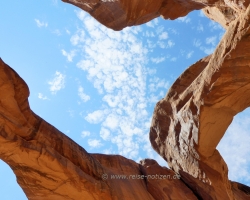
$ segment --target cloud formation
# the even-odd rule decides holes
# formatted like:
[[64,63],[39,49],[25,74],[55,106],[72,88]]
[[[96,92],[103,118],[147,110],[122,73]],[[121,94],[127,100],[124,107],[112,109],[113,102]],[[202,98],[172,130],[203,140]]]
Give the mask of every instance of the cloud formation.
[[36,24],[39,28],[43,27],[47,27],[48,25],[48,23],[46,22],[41,22],[40,20],[36,19],[34,19],[36,23]]
[[[102,98],[102,104],[100,108],[86,114],[85,119],[88,123],[100,125],[99,134],[99,138],[91,138],[87,144],[92,147],[102,147],[102,141],[108,142],[116,145],[117,150],[113,149],[112,152],[118,153],[127,157],[136,159],[145,143],[141,138],[148,135],[148,126],[151,117],[147,110],[152,103],[157,101],[164,96],[165,92],[160,90],[166,90],[169,86],[168,81],[158,78],[154,75],[156,72],[147,67],[148,61],[148,55],[147,42],[137,37],[144,32],[141,27],[126,28],[122,31],[118,32],[113,31],[101,25],[82,11],[76,13],[78,17],[82,22],[84,27],[78,27],[77,31],[71,36],[70,41],[75,50],[81,53],[82,57],[77,63],[77,67],[85,72],[88,80],[92,83]],[[168,33],[164,30],[164,26],[155,30],[144,34],[145,38],[158,36],[158,46],[165,48],[175,45],[169,38]],[[156,63],[162,62],[167,58],[163,57],[155,57],[151,62]],[[155,20],[145,26],[153,27],[159,22]],[[110,151],[105,147],[106,151]]]
[[72,62],[74,57],[76,54],[77,53],[73,50],[72,49],[69,53],[67,52],[63,49],[61,51],[64,56],[66,57],[69,62]]
[[219,144],[217,148],[227,164],[229,169],[229,177],[231,180],[235,180],[246,183],[250,186],[250,165],[249,167],[250,159],[250,147],[249,149],[250,136],[249,132],[250,128],[250,110],[248,109],[243,112],[244,113],[239,113],[234,119]]
[[90,100],[90,96],[88,96],[88,95],[84,93],[84,90],[82,86],[79,86],[78,90],[78,94],[82,101],[85,102],[89,101]]
[[38,93],[38,98],[44,100],[49,100],[49,98],[41,93]]
[[56,72],[53,79],[47,83],[50,85],[50,88],[49,88],[52,94],[56,94],[59,91],[65,87],[65,78],[66,76],[60,72],[58,71],[56,71]]

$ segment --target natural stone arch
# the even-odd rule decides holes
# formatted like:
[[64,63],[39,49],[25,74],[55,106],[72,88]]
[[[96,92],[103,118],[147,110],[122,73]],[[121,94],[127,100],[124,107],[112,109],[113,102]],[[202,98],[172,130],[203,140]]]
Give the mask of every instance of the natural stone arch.
[[233,198],[229,181],[227,176],[228,170],[225,162],[216,149],[216,147],[235,115],[250,106],[250,37],[249,18],[250,10],[250,6],[244,15],[240,16],[236,21],[232,22],[220,43],[213,54],[199,61],[186,70],[176,81],[170,89],[165,98],[158,102],[155,109],[150,132],[150,139],[153,147],[168,163],[171,168],[182,175],[183,171],[211,185],[211,187],[221,199]]
[[[51,125],[39,117],[30,109],[28,100],[29,92],[28,87],[18,74],[0,59],[0,159],[10,166],[16,176],[18,183],[23,190],[29,200],[51,199],[76,200],[82,199],[91,200],[103,199],[107,200],[126,199],[146,200],[165,199],[184,199],[197,200],[191,189],[184,184],[172,170],[159,166],[157,162],[151,159],[146,159],[138,163],[122,156],[116,155],[90,154],[82,147]],[[145,180],[144,176],[155,176],[155,174],[164,175],[173,179],[163,179],[159,181],[155,179],[149,180]],[[111,176],[126,176],[130,178],[127,179],[122,178],[120,179],[112,178]],[[137,176],[137,178],[130,177],[132,176]]]
[[[233,199],[235,194],[235,186],[228,181],[227,174],[227,166],[219,153],[215,148],[223,134],[226,126],[237,112],[242,109],[239,105],[249,104],[243,102],[232,108],[232,101],[237,94],[228,92],[231,88],[225,87],[223,78],[227,79],[227,71],[231,65],[247,66],[249,46],[248,40],[249,32],[249,8],[245,13],[245,6],[242,1],[234,2],[227,1],[229,5],[229,17],[222,22],[229,29],[213,55],[203,59],[192,66],[178,79],[166,97],[157,104],[150,134],[151,141],[154,147],[168,162],[171,168],[182,175],[182,181],[174,181],[174,188],[178,188],[182,200],[189,191],[190,199]],[[169,197],[161,186],[165,184],[169,188],[167,183],[159,184],[155,189],[155,182],[150,183],[145,181],[128,181],[124,184],[119,184],[115,181],[103,182],[102,173],[138,173],[145,174],[156,169],[167,174],[174,174],[166,169],[159,167],[155,161],[147,160],[139,165],[123,157],[102,155],[90,155],[82,148],[31,111],[27,100],[29,93],[27,86],[20,77],[0,60],[0,94],[8,94],[1,97],[0,106],[0,144],[0,157],[13,168],[20,184],[30,199],[39,199],[43,198],[52,199],[58,198],[79,199],[83,196],[87,199],[139,199],[145,200],[158,198],[165,199]],[[137,25],[157,17],[161,14],[166,18],[173,19],[185,15],[192,10],[216,5],[228,7],[221,1],[169,1],[161,0],[157,1],[145,0],[130,1],[120,0],[116,1],[110,0],[101,1],[97,0],[67,0],[71,3],[83,8],[103,24],[114,29],[119,30],[127,26]],[[206,124],[217,122],[220,116],[227,121],[217,129],[212,130],[214,134],[209,138],[213,143],[207,143]],[[233,91],[245,87],[244,83],[235,78],[240,85],[232,86]],[[226,88],[224,95],[218,89]],[[221,98],[221,96],[230,94],[229,98]],[[220,111],[215,120],[213,114]],[[129,192],[134,188],[141,192]],[[211,8],[206,8],[210,15]],[[193,178],[197,177],[205,183]],[[229,83],[235,81],[229,78]],[[225,10],[221,9],[222,15]],[[236,21],[230,22],[237,17]]]

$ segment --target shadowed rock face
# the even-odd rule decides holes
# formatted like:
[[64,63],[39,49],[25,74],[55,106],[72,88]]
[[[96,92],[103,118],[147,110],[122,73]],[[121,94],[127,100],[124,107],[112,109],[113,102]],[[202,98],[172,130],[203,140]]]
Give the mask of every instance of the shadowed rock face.
[[223,0],[61,0],[74,5],[84,10],[94,17],[98,21],[104,25],[115,30],[120,30],[128,26],[139,25],[147,22],[157,17],[161,16],[165,19],[169,19],[173,20],[186,15],[190,12],[194,10],[204,9],[204,13],[210,18],[218,22],[225,28],[227,28],[231,22],[237,18],[240,14],[244,12],[249,4],[249,0],[239,0],[235,1]]
[[[10,166],[16,175],[18,183],[22,188],[29,199],[35,200],[42,199],[54,199],[121,200],[133,199],[140,200],[170,200],[191,199],[219,200],[230,199],[250,199],[250,188],[239,183],[229,181],[227,166],[216,147],[235,115],[250,106],[250,70],[249,66],[250,50],[250,7],[246,9],[248,2],[235,1],[218,1],[130,0],[67,0],[67,1],[85,10],[103,24],[115,30],[120,30],[125,27],[144,23],[160,15],[166,18],[174,19],[185,15],[192,10],[204,8],[204,12],[211,18],[219,22],[227,28],[226,33],[213,54],[202,59],[187,69],[174,83],[165,97],[157,103],[153,116],[150,131],[150,140],[154,149],[166,160],[172,170],[159,166],[156,161],[149,159],[142,160],[139,164],[133,161],[117,155],[90,154],[64,134],[32,112],[28,102],[29,90],[25,82],[19,77],[17,73],[0,59],[0,158]],[[154,177],[160,174],[164,177]]]
[[[29,199],[32,200],[45,199],[52,200],[72,199],[77,200],[81,199],[92,200],[102,199],[109,200],[133,199],[140,200],[167,199],[188,199],[193,200],[197,199],[193,193],[173,171],[158,165],[156,161],[148,159],[144,160],[139,164],[133,161],[118,155],[89,154],[84,149],[54,127],[42,119],[31,111],[28,102],[29,90],[25,82],[20,78],[16,72],[7,65],[0,58],[0,158],[9,165],[16,175],[18,184],[20,185]],[[155,175],[166,175],[161,179],[156,179]],[[152,175],[152,179],[145,179],[148,175]],[[123,175],[119,178],[114,176],[116,175]]]
[[[184,72],[175,82],[170,89],[166,97],[156,104],[150,131],[150,140],[154,149],[167,161],[170,167],[176,172],[182,175],[182,171],[204,182],[212,188],[203,188],[208,194],[211,189],[216,196],[211,199],[234,199],[232,187],[228,179],[228,171],[227,166],[216,147],[236,114],[250,106],[250,70],[249,66],[250,50],[250,6],[244,14],[240,15],[235,21],[230,24],[226,33],[213,54],[197,62]],[[185,182],[191,182],[184,179]]]

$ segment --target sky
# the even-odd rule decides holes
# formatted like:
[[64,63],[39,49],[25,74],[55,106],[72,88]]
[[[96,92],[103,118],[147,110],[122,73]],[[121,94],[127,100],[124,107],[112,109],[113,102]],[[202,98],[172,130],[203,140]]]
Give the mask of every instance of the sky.
[[[30,90],[29,102],[31,109],[45,120],[67,135],[91,153],[118,154],[137,161],[146,158],[156,159],[160,165],[167,166],[167,164],[151,147],[148,134],[154,107],[157,101],[164,97],[172,84],[185,69],[200,59],[212,53],[223,35],[225,31],[220,25],[204,16],[201,11],[195,11],[186,16],[173,21],[164,20],[159,18],[140,26],[130,27],[118,32],[108,29],[99,23],[87,13],[74,6],[55,0],[42,1],[28,0],[16,2],[6,1],[1,2],[0,11],[0,57],[20,75],[28,85]],[[249,147],[250,109],[246,110],[236,116],[219,144],[218,149],[228,165],[230,179],[250,186],[250,151]],[[5,200],[19,199],[26,200],[27,198],[16,182],[15,176],[9,167],[4,162],[0,161],[0,184],[1,198]]]

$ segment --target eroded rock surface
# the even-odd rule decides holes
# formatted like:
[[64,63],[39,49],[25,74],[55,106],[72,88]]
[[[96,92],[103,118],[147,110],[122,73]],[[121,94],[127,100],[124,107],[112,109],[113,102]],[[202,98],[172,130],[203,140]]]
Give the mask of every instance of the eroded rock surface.
[[[42,119],[30,110],[28,101],[29,91],[25,82],[20,78],[16,72],[7,65],[0,58],[0,158],[9,165],[16,175],[18,184],[20,185],[29,199],[32,200],[44,199],[49,200],[79,200],[83,199],[90,200],[112,200],[125,200],[129,199],[144,200],[165,199],[174,199],[178,198],[194,200],[197,199],[193,192],[185,185],[183,181],[177,178],[174,172],[164,167],[159,166],[154,160],[146,159],[139,164],[121,156],[115,155],[89,154],[84,149],[54,127]],[[165,174],[169,178],[148,180],[143,176],[154,175],[161,175],[157,173]],[[113,177],[116,175],[122,175],[119,177]]]
[[[149,159],[142,160],[139,164],[133,161],[117,155],[90,154],[64,134],[32,112],[28,102],[29,91],[27,86],[17,73],[0,59],[0,158],[10,166],[16,175],[19,184],[29,199],[46,199],[50,200],[72,199],[76,200],[83,199],[100,199],[125,200],[129,199],[156,200],[167,199],[171,200],[190,199],[220,200],[229,199],[250,199],[250,190],[247,186],[228,180],[228,171],[227,166],[216,147],[235,115],[250,106],[250,24],[250,8],[246,9],[249,3],[248,1],[235,1],[197,0],[193,1],[161,0],[63,0],[79,7],[88,12],[100,22],[106,26],[118,31],[125,27],[144,23],[161,15],[166,19],[175,19],[186,14],[195,9],[202,9],[208,17],[222,24],[228,30],[213,54],[199,61],[187,69],[176,81],[170,89],[166,97],[156,104],[150,131],[150,140],[154,149],[166,160],[172,170],[158,165],[156,161]],[[149,175],[163,175],[168,178],[149,179]]]
[[[203,198],[205,194],[212,194],[211,199],[235,199],[234,190],[228,178],[228,169],[226,164],[216,148],[235,115],[250,106],[250,70],[249,66],[250,50],[250,6],[247,11],[230,24],[227,31],[213,54],[199,61],[186,70],[173,84],[165,98],[158,102],[155,108],[150,133],[150,139],[153,147],[168,163],[171,168],[177,173],[181,174],[184,181],[189,185],[194,181],[190,179],[190,175],[205,183],[208,187],[202,187],[204,191],[198,190],[199,195]],[[194,190],[198,183],[191,186]],[[249,194],[244,199],[250,198]]]
[[165,19],[169,19],[173,20],[187,15],[191,11],[202,9],[207,16],[213,20],[218,22],[225,28],[241,14],[245,12],[247,7],[249,4],[249,0],[239,0],[235,1],[223,0],[61,0],[74,5],[84,10],[94,17],[98,21],[104,25],[115,30],[120,30],[128,26],[139,25],[147,22],[157,17],[161,16]]

